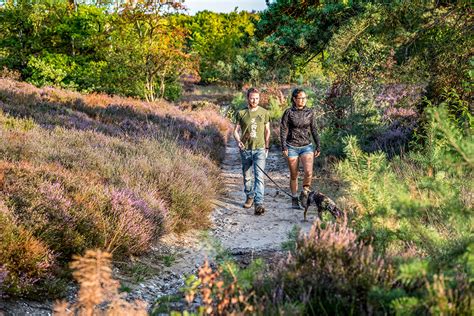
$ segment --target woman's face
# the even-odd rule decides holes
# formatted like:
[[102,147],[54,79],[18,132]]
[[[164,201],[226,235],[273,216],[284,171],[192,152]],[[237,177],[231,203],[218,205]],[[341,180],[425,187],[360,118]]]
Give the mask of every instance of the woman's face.
[[305,92],[300,92],[295,98],[294,96],[294,101],[297,108],[303,108],[306,104],[307,100],[307,96],[306,96]]

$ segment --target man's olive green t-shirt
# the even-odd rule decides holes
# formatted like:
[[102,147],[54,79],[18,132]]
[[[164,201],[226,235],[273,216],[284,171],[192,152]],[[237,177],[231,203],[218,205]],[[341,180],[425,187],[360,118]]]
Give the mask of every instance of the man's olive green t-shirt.
[[258,106],[253,112],[248,109],[249,108],[238,111],[236,119],[237,124],[239,124],[242,132],[241,140],[245,146],[245,149],[258,149],[265,148],[265,139],[264,134],[265,128],[265,124],[269,122],[269,115],[267,110],[263,108]]

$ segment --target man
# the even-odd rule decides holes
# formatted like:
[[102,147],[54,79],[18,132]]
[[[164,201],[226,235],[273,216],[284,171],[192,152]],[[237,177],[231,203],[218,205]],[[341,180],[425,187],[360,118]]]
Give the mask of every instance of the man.
[[269,115],[267,110],[258,106],[260,98],[260,92],[255,88],[250,88],[247,92],[247,108],[237,112],[236,117],[236,122],[233,135],[239,146],[241,158],[244,184],[244,191],[246,195],[246,200],[243,206],[245,208],[250,208],[253,204],[255,208],[255,215],[261,215],[266,211],[263,206],[264,198],[264,175],[263,171],[265,167],[266,158],[268,155],[270,135],[270,130]]

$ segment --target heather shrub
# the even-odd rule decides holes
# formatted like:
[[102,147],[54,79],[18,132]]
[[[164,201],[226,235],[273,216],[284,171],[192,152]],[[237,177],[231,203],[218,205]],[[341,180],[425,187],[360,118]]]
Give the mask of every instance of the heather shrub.
[[[59,286],[64,277],[64,263],[68,261],[73,254],[83,253],[88,247],[99,247],[107,250],[117,256],[139,255],[149,250],[152,242],[163,233],[166,213],[166,209],[162,201],[155,198],[149,204],[150,196],[142,198],[130,191],[116,189],[104,185],[97,176],[74,173],[56,165],[43,164],[37,167],[27,163],[4,163],[0,163],[0,176],[1,180],[0,195],[4,197],[5,203],[9,210],[8,217],[2,213],[2,235],[0,241],[1,257],[7,272],[6,284],[10,284],[7,295],[32,295],[40,292],[55,291],[54,284]],[[10,270],[9,265],[15,266],[19,270]]]
[[[36,165],[55,163],[74,173],[95,173],[100,179],[119,189],[128,188],[134,192],[140,192],[139,196],[147,202],[160,201],[167,219],[164,223],[166,228],[178,231],[194,227],[200,227],[208,222],[205,215],[212,209],[211,200],[217,191],[219,170],[208,158],[221,159],[224,153],[222,149],[229,124],[211,109],[181,111],[160,103],[146,103],[134,100],[127,104],[124,99],[93,95],[82,98],[80,94],[48,88],[40,90],[27,85],[10,81],[0,81],[7,86],[0,90],[8,103],[0,104],[10,115],[0,115],[5,129],[0,129],[3,136],[0,140],[0,155],[10,161],[29,161]],[[28,121],[14,119],[11,115],[32,116]],[[22,96],[28,96],[28,102],[23,102]],[[92,107],[91,102],[98,105]]]
[[21,73],[18,71],[14,69],[9,69],[9,68],[5,66],[4,65],[0,71],[0,78],[6,78],[14,80],[20,80],[21,78]]
[[205,156],[220,162],[224,158],[222,149],[227,139],[227,133],[230,128],[229,123],[215,111],[211,109],[181,110],[164,102],[155,102],[149,103],[136,100],[95,94],[85,95],[64,90],[49,88],[38,89],[28,84],[0,78],[0,109],[11,116],[24,118],[28,117],[40,126],[51,129],[55,127],[63,127],[69,129],[86,130],[95,131],[110,136],[136,139],[151,138],[161,141],[171,141],[186,149],[190,149],[195,153]]
[[164,224],[167,228],[179,230],[194,227],[199,227],[206,223],[207,219],[202,215],[210,212],[212,208],[211,199],[217,192],[219,175],[219,170],[212,162],[189,151],[184,151],[170,142],[159,143],[152,140],[145,140],[138,142],[129,142],[115,138],[108,137],[92,132],[69,131],[62,129],[56,129],[52,132],[37,129],[30,132],[26,135],[9,132],[0,142],[6,144],[0,148],[0,152],[7,160],[29,160],[38,165],[45,163],[56,163],[73,172],[94,174],[111,185],[118,187],[128,187],[141,195],[147,196],[149,201],[162,199],[167,210],[167,220]]
[[358,314],[365,314],[384,310],[383,301],[375,299],[374,291],[389,290],[393,285],[394,279],[393,270],[390,264],[381,257],[376,255],[372,246],[358,240],[358,236],[353,229],[349,228],[346,221],[339,223],[329,223],[325,225],[318,221],[313,224],[310,232],[306,235],[297,238],[296,246],[287,259],[277,270],[270,285],[265,286],[271,290],[271,299],[275,305],[273,308],[280,306],[298,306],[299,314],[346,314],[350,312]]
[[1,169],[3,180],[2,192],[6,197],[6,203],[19,222],[57,254],[59,260],[68,260],[72,254],[83,252],[87,247],[102,247],[112,252],[124,254],[138,254],[147,251],[153,239],[161,234],[163,218],[158,218],[157,213],[163,216],[161,209],[153,210],[142,201],[124,192],[107,189],[92,177],[80,176],[57,167],[33,167],[27,164],[3,164]]
[[55,257],[53,252],[48,248],[46,244],[21,225],[17,225],[18,221],[1,200],[0,201],[0,299],[3,294],[21,296],[33,292],[46,283],[51,282],[55,265]]
[[[255,314],[262,315],[317,315],[321,314],[340,315],[352,313],[360,315],[384,313],[389,309],[391,295],[399,298],[400,294],[392,293],[396,281],[392,265],[380,256],[376,255],[371,245],[360,241],[355,231],[348,226],[347,221],[326,224],[316,221],[308,234],[295,236],[295,246],[291,247],[288,257],[275,264],[264,265],[260,259],[255,261],[245,268],[238,268],[236,264],[229,261],[220,262],[215,269],[206,262],[200,267],[197,278],[192,275],[186,281],[185,298],[189,305],[189,310],[204,314],[218,315],[232,313],[239,315]],[[194,302],[196,296],[200,298],[197,309]]]

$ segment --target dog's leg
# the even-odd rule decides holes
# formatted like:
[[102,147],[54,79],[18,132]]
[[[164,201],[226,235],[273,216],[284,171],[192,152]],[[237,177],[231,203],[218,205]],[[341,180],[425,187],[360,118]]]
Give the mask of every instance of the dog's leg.
[[310,204],[310,199],[308,194],[309,193],[303,190],[300,194],[299,196],[299,200],[301,205],[304,209],[304,220],[302,221],[306,222],[307,220],[307,212],[309,208]]
[[318,207],[317,208],[317,215],[319,220],[322,221],[322,210],[323,212],[322,208]]

